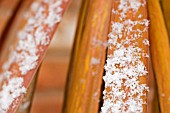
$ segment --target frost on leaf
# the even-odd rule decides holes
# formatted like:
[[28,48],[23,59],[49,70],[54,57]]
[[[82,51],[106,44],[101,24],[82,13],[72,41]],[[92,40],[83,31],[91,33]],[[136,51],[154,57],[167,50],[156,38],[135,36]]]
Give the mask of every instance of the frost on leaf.
[[[14,100],[21,96],[21,94],[25,93],[27,89],[23,86],[24,80],[24,76],[28,74],[28,72],[29,72],[37,67],[39,63],[40,56],[43,50],[42,48],[44,48],[49,45],[50,41],[51,33],[54,32],[54,26],[61,21],[62,10],[63,10],[61,6],[63,2],[62,0],[42,0],[40,1],[35,1],[30,8],[29,12],[27,12],[24,16],[25,22],[23,27],[17,34],[17,41],[15,45],[16,46],[12,45],[10,46],[8,59],[2,64],[2,72],[0,72],[0,82],[2,86],[2,88],[0,92],[0,113],[4,113],[7,112],[10,106]],[[17,76],[21,76],[22,77],[17,77]],[[14,105],[13,108],[15,107]]]
[[[108,48],[111,52],[107,57],[106,63],[104,67],[106,72],[103,78],[105,83],[105,89],[103,92],[104,96],[103,97],[104,101],[103,105],[101,109],[101,113],[142,113],[143,111],[143,105],[147,103],[146,102],[142,97],[146,97],[146,93],[150,90],[146,84],[139,83],[139,78],[147,75],[148,73],[147,69],[144,63],[141,59],[146,59],[149,57],[148,53],[138,46],[138,40],[142,38],[144,40],[143,41],[139,43],[142,44],[146,46],[149,46],[149,41],[145,38],[147,37],[143,37],[143,33],[147,32],[148,30],[149,21],[146,19],[142,19],[143,15],[139,13],[137,16],[138,9],[146,5],[145,1],[141,2],[141,0],[117,0],[119,1],[114,1],[119,3],[117,9],[112,9],[112,13],[118,17],[119,17],[119,21],[112,21],[111,24],[111,30],[109,34],[108,35],[109,39],[108,40],[109,48]],[[137,20],[139,21],[127,18],[127,13],[129,13],[130,11],[134,17],[136,16],[141,19]],[[136,27],[138,26],[144,26],[142,27]]]
[[14,78],[10,79],[10,80],[8,84],[4,84],[2,87],[2,89],[0,93],[0,111],[1,113],[5,113],[8,109],[10,105],[11,105],[13,101],[23,93],[26,93],[26,89],[23,85],[23,78],[18,77]]

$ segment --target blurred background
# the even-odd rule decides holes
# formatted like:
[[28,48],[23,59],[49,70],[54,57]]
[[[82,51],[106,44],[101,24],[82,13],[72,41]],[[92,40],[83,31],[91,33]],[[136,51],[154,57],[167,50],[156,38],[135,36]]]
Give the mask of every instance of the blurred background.
[[74,36],[76,28],[78,17],[81,0],[73,0],[70,5],[65,14],[64,15],[63,19],[58,28],[54,36],[51,44],[50,45],[44,60],[41,66],[39,74],[35,92],[32,105],[31,112],[32,113],[61,113],[62,109],[63,102],[64,96],[64,91],[69,63],[71,51],[74,39]]
[[[31,109],[31,113],[61,113],[63,104],[65,87],[66,83],[67,73],[69,65],[70,57],[74,39],[78,18],[80,6],[82,0],[72,0],[72,1],[63,18],[57,30],[49,47],[45,57],[41,65],[34,95]],[[13,39],[15,37],[13,37],[16,33],[19,28],[19,26],[18,22],[20,22],[25,12],[33,0],[0,0],[0,47],[1,45],[1,40],[3,43],[3,37],[5,37]],[[151,102],[149,107],[152,111],[152,100],[156,97],[154,93],[155,85],[155,80],[153,74],[150,74],[153,76],[149,77],[150,89],[149,97],[150,101],[148,102]],[[155,98],[156,103],[158,103],[156,99]],[[152,70],[150,67],[151,71],[149,72],[152,72]],[[157,109],[159,108],[155,108],[153,109]]]
[[[70,56],[73,43],[79,12],[81,0],[72,0],[72,1],[63,18],[61,23],[60,23],[58,28],[49,47],[43,62],[40,68],[38,79],[33,99],[33,101],[31,109],[31,113],[61,113],[62,109],[63,102],[64,96],[64,90],[67,76],[67,72],[69,64]],[[19,27],[17,21],[18,23],[21,19],[24,13],[27,9],[33,0],[0,0],[0,39],[2,40],[6,40],[2,38],[4,37],[13,38],[14,35]]]

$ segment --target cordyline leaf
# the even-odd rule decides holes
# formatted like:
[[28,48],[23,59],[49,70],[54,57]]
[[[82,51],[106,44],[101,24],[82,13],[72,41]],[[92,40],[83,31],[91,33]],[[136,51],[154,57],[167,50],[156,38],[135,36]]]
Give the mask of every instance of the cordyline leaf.
[[169,70],[170,64],[170,53],[168,36],[164,21],[160,6],[159,1],[157,0],[148,0],[148,5],[150,21],[150,32],[149,30],[150,36],[150,41],[151,45],[150,47],[151,53],[151,57],[155,74],[156,76],[157,83],[159,95],[159,99],[161,111],[163,113],[169,113],[170,111],[170,86],[170,68]]
[[[27,15],[26,14],[28,11],[29,7],[33,1],[34,0],[24,0],[26,1],[22,1],[16,10],[16,12],[15,12],[16,14],[13,14],[14,16],[10,22],[8,23],[11,25],[6,25],[5,28],[6,29],[3,33],[3,35],[2,33],[3,37],[1,37],[0,46],[0,54],[1,54],[0,58],[2,59],[7,56],[6,55],[6,54],[3,53],[7,53],[5,52],[9,51],[7,47],[8,46],[12,43],[10,42],[14,42],[16,41],[16,37],[15,39],[14,37],[19,30],[20,30],[22,25],[21,24],[21,22],[25,21],[25,19],[23,15]],[[20,24],[18,24],[19,22]]]
[[17,109],[22,101],[23,97],[27,90],[44,56],[48,46],[57,27],[61,20],[61,18],[67,7],[70,0],[36,0],[38,1],[34,1],[29,10],[25,15],[25,19],[17,24],[21,24],[19,32],[17,30],[17,34],[13,35],[14,41],[10,42],[7,39],[7,44],[4,45],[3,50],[1,54],[0,77],[0,85],[1,89],[0,94],[0,112],[3,113],[12,113],[16,112]]
[[148,98],[148,105],[147,103],[148,107],[148,111],[146,112],[151,113],[159,113],[160,112],[159,108],[159,104],[158,100],[159,102],[158,96],[156,82],[155,76],[153,71],[152,62],[151,64],[151,59],[149,59],[149,64],[150,62],[149,66],[149,70],[148,73],[149,71],[148,82],[149,89]]
[[39,72],[39,70],[41,66],[39,66],[39,68],[33,78],[28,88],[27,87],[27,92],[24,96],[24,98],[23,98],[21,103],[19,107],[16,112],[17,113],[30,113],[33,99],[34,94],[37,80]]
[[22,0],[13,0],[12,4],[11,1],[12,0],[2,0],[4,1],[0,1],[0,40],[1,40],[3,33],[7,27],[9,22],[11,21],[13,16],[15,15],[15,11],[17,11],[17,9],[21,1]]
[[146,106],[148,91],[148,85],[147,80],[149,65],[148,56],[149,58],[148,52],[149,48],[148,35],[148,28],[149,22],[147,19],[147,13],[146,0],[140,1],[141,0],[131,1],[132,0],[120,1],[114,0],[112,6],[113,6],[111,20],[111,25],[108,42],[108,49],[107,62],[105,66],[105,70],[106,72],[103,78],[105,83],[105,89],[103,93],[104,95],[103,99],[104,101],[103,106],[101,109],[101,113],[109,113],[107,112],[114,113],[118,112],[125,113],[146,113],[147,111],[147,104]]
[[106,48],[107,44],[106,44],[109,25],[110,16],[111,10],[111,1],[113,0],[107,0],[107,2],[104,0],[84,0],[82,4],[81,14],[79,20],[73,51],[70,65],[67,88],[66,95],[64,110],[65,113],[98,113],[100,96],[101,96],[101,91],[102,79],[104,63],[105,62]]
[[[160,0],[164,17],[164,15],[165,23],[166,25],[169,37],[170,37],[170,7],[169,8],[170,0]],[[169,39],[170,39],[170,38]]]
[[3,37],[1,37],[0,44],[0,58],[2,59],[6,58],[6,53],[9,51],[6,51],[6,47],[7,49],[11,43],[11,42],[15,42],[16,39],[13,37],[17,34],[15,33],[18,32],[21,28],[21,24],[17,24],[20,23],[23,21],[25,21],[23,14],[24,15],[25,15],[29,8],[29,7],[33,1],[34,0],[26,0],[22,1],[21,5],[18,5],[18,8],[17,8],[15,13],[17,14],[12,14],[15,16],[11,17],[12,19],[9,23],[10,25],[7,24],[5,27],[6,30],[2,33]]

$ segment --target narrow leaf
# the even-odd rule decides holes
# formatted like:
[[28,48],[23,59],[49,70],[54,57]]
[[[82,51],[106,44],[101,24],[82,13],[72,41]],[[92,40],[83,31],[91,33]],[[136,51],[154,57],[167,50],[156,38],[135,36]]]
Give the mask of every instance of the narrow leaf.
[[104,63],[105,61],[107,41],[107,36],[109,25],[110,16],[111,8],[111,0],[107,0],[107,2],[104,0],[85,0],[82,4],[82,8],[76,35],[75,40],[72,57],[70,65],[68,82],[67,87],[65,104],[64,108],[64,112],[67,113],[98,113],[101,93],[102,78],[103,72]]
[[161,6],[161,8],[164,16],[165,24],[166,25],[169,37],[169,41],[170,39],[170,10],[169,3],[170,5],[170,0],[160,0],[162,8]]
[[160,5],[158,0],[148,0],[148,5],[150,21],[150,32],[149,30],[150,35],[150,39],[151,47],[150,45],[151,57],[152,61],[154,70],[156,77],[158,89],[159,95],[159,99],[161,111],[163,113],[169,113],[170,111],[170,86],[170,68],[169,70],[170,64],[170,51],[169,44],[168,35],[163,17],[163,15],[161,10]]
[[147,80],[149,65],[148,56],[149,58],[148,51],[149,47],[148,34],[148,28],[149,22],[147,19],[147,13],[146,0],[133,0],[135,1],[129,0],[113,0],[113,5],[112,3],[113,8],[112,10],[111,25],[108,42],[109,43],[108,48],[108,53],[105,68],[106,73],[103,78],[105,83],[105,89],[103,93],[104,95],[103,99],[104,101],[103,106],[101,109],[101,113],[136,113],[147,113],[147,99],[148,85]]
[[13,42],[9,42],[9,45],[6,45],[2,48],[4,49],[1,54],[1,59],[2,65],[0,68],[0,78],[1,78],[0,82],[1,88],[0,95],[0,112],[4,113],[12,113],[16,112],[17,108],[18,108],[20,103],[21,103],[25,93],[27,92],[27,89],[33,79],[37,69],[39,66],[43,58],[48,46],[57,27],[61,20],[62,16],[68,5],[69,1],[70,0],[36,0],[38,1],[34,1],[30,8],[30,10],[23,16],[25,16],[23,21],[22,21],[17,24],[21,24],[20,29],[13,37],[15,39]]

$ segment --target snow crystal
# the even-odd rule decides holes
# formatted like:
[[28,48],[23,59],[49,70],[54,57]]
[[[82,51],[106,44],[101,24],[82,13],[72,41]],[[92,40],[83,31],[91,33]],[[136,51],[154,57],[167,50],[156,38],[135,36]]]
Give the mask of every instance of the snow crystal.
[[[113,20],[111,27],[111,31],[108,36],[109,38],[108,42],[109,44],[109,49],[114,51],[108,55],[106,62],[107,62],[104,67],[106,72],[104,77],[103,77],[105,84],[105,89],[103,92],[104,96],[103,97],[104,101],[103,106],[101,109],[101,113],[142,113],[143,111],[143,105],[147,103],[141,97],[146,96],[146,92],[149,91],[148,85],[139,83],[139,77],[148,75],[148,72],[145,65],[141,60],[142,57],[146,58],[145,59],[149,57],[147,53],[137,46],[138,44],[136,40],[140,39],[138,38],[143,38],[141,33],[145,33],[148,29],[149,21],[146,19],[142,19],[138,21],[132,20],[126,18],[126,14],[128,11],[132,11],[133,15],[136,16],[136,12],[137,12],[139,8],[145,5],[145,2],[142,3],[140,0],[118,0],[120,1],[117,10],[113,9],[112,12],[114,15],[118,15],[120,20],[115,22]],[[145,45],[149,45],[149,41],[145,39],[141,42]],[[140,28],[135,27],[138,25],[144,26]],[[142,17],[141,13],[138,17],[138,18],[142,18]],[[119,1],[114,1],[117,2]]]
[[2,87],[2,91],[0,93],[0,111],[1,113],[5,113],[8,109],[9,107],[15,99],[21,95],[21,94],[26,93],[26,89],[23,85],[23,78],[17,77],[15,78],[9,79],[9,83],[8,84],[4,84]]
[[91,60],[91,64],[100,64],[100,59],[99,59],[92,57]]
[[[16,44],[16,47],[10,47],[12,48],[10,51],[8,59],[5,63],[2,64],[2,73],[0,73],[0,82],[2,85],[2,89],[0,92],[0,112],[2,113],[6,113],[6,112],[14,100],[22,94],[26,92],[26,88],[23,85],[24,80],[20,77],[11,77],[11,74],[15,76],[16,72],[12,72],[16,70],[10,71],[9,70],[11,66],[11,65],[15,63],[18,67],[18,68],[20,72],[16,74],[23,76],[27,74],[30,70],[35,69],[38,64],[38,62],[40,54],[40,48],[41,48],[48,45],[50,41],[49,34],[53,29],[54,25],[55,25],[62,20],[61,19],[62,7],[61,9],[62,0],[56,0],[58,1],[50,0],[44,0],[40,1],[37,1],[32,4],[30,8],[30,12],[26,12],[25,17],[27,20],[23,28],[17,33],[18,41]],[[4,81],[8,81],[6,83],[2,82]],[[49,7],[45,7],[43,6],[48,6]]]

